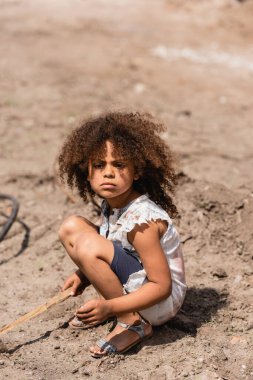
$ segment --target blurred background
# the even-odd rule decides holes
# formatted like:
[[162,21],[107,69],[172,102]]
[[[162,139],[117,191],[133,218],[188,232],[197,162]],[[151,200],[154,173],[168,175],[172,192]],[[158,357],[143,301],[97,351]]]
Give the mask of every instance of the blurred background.
[[1,128],[1,170],[2,174],[48,170],[54,159],[58,147],[66,133],[82,119],[92,114],[110,109],[143,110],[159,117],[168,127],[168,138],[172,148],[180,154],[183,169],[193,177],[220,182],[232,188],[252,179],[252,126],[253,38],[252,1],[239,2],[235,0],[187,1],[153,0],[149,1],[119,0],[95,0],[35,0],[2,0],[0,16]]

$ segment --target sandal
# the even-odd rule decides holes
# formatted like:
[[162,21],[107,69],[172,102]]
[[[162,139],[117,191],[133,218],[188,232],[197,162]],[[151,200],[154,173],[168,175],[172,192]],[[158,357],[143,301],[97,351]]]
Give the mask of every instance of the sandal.
[[146,339],[150,338],[153,334],[153,332],[151,328],[151,332],[146,335],[145,334],[145,325],[149,324],[142,320],[136,322],[132,325],[118,321],[117,320],[117,324],[127,330],[135,332],[138,336],[138,339],[127,346],[123,349],[122,350],[118,350],[116,346],[109,341],[107,341],[104,339],[100,339],[96,344],[98,347],[104,351],[104,353],[96,353],[91,351],[91,356],[95,358],[100,358],[106,356],[106,355],[119,354],[125,353],[137,344]]
[[109,325],[109,331],[113,329],[116,325],[115,318],[110,318],[106,321],[100,323],[100,322],[96,324],[86,324],[81,320],[77,317],[75,315],[75,317],[71,319],[68,323],[68,324],[71,329],[80,330],[85,330],[91,328],[93,328],[105,323],[106,322],[112,322],[111,325],[110,327]]
[[95,324],[86,324],[81,320],[77,317],[75,316],[74,318],[70,320],[68,324],[71,329],[79,330],[83,330],[95,327],[99,325],[101,323]]

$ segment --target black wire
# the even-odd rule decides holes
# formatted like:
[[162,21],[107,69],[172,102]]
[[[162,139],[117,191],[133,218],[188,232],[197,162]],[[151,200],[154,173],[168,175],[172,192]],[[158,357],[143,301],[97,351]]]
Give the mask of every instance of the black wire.
[[18,202],[13,196],[0,193],[0,199],[4,199],[3,200],[7,199],[11,201],[12,203],[12,211],[10,216],[8,216],[8,220],[7,221],[2,228],[0,232],[0,242],[2,241],[11,227],[15,220],[17,216],[19,208],[19,204]]
[[[0,260],[0,265],[4,264],[8,262],[12,259],[15,258],[25,251],[29,244],[30,232],[30,228],[27,226],[28,225],[18,218],[16,218],[16,221],[20,224],[21,224],[25,231],[24,237],[19,250],[17,253],[7,259]],[[7,214],[1,213],[0,214],[6,218],[8,218]]]

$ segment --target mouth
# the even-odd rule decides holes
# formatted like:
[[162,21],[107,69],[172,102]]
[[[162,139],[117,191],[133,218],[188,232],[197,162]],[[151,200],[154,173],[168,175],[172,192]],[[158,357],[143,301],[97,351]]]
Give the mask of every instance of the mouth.
[[115,187],[116,185],[112,183],[106,182],[107,183],[103,183],[100,185],[103,189],[104,188],[110,189]]

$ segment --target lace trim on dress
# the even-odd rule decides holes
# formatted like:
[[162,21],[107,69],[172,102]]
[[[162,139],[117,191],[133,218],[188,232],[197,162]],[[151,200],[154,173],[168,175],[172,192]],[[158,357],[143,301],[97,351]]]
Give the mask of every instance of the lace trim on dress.
[[[168,228],[172,223],[172,222],[169,216],[165,211],[155,204],[148,202],[148,208],[146,203],[145,205],[138,204],[138,208],[133,208],[131,211],[131,205],[121,216],[115,224],[123,226],[119,229],[124,231],[129,232],[134,229],[135,225],[147,224],[152,221],[163,220],[168,222]],[[137,206],[136,204],[132,206]]]

